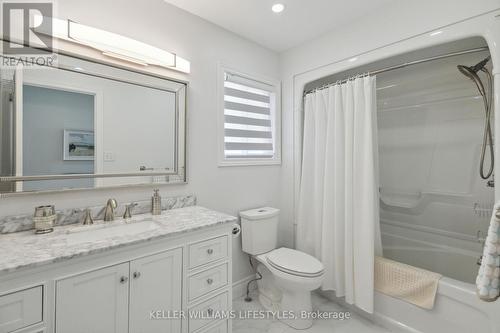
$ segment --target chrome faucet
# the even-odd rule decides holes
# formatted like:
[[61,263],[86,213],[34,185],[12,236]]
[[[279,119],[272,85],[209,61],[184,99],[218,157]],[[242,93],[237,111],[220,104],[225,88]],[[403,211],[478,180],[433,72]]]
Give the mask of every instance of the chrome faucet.
[[94,222],[92,217],[92,213],[90,208],[87,208],[85,211],[84,216],[82,222],[83,225],[92,225]]
[[124,219],[131,218],[132,216],[132,208],[136,207],[139,204],[137,203],[131,203],[127,205],[126,206],[125,211],[123,217]]
[[114,211],[117,207],[117,201],[114,199],[109,199],[107,202],[104,214],[104,221],[113,221],[115,217]]

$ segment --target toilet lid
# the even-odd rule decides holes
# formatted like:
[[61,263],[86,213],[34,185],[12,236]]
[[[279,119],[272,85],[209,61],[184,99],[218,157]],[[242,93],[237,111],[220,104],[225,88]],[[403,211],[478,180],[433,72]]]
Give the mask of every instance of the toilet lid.
[[319,260],[303,252],[286,248],[280,248],[270,252],[266,257],[267,262],[276,269],[294,275],[308,277],[315,277],[323,274],[324,266]]

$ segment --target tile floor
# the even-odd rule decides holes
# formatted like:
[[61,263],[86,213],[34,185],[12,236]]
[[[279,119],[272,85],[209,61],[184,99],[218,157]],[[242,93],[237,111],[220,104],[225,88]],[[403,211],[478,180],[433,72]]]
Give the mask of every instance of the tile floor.
[[[351,312],[351,318],[343,320],[329,319],[315,320],[314,324],[310,329],[298,331],[291,328],[276,319],[233,319],[233,333],[303,333],[348,333],[387,333],[391,331],[372,322],[356,314]],[[341,306],[317,294],[313,294],[313,310],[326,311],[349,311]],[[236,312],[243,311],[254,311],[263,310],[255,294],[252,294],[253,301],[249,303],[245,302],[242,297],[233,301],[233,308]]]

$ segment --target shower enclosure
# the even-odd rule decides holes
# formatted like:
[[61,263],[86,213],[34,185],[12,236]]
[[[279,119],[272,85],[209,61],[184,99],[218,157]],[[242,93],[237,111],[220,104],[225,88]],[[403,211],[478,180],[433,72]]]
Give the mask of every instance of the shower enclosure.
[[377,83],[380,175],[380,211],[382,240],[385,257],[414,266],[440,273],[444,276],[468,283],[474,283],[494,201],[493,146],[492,124],[494,120],[488,109],[491,102],[491,88],[486,70],[491,68],[488,50],[433,61],[386,73],[377,77]]
[[[486,121],[483,97],[468,70],[458,71],[459,64],[470,68],[480,76],[487,95],[489,89],[486,76],[476,65],[490,56],[485,68],[491,69],[494,80],[491,114],[492,140],[496,146],[495,129],[500,131],[500,119],[494,119],[500,110],[500,11],[495,11],[371,50],[298,74],[294,78],[294,154],[295,204],[297,204],[301,167],[304,93],[326,84],[359,74],[452,53],[481,48],[481,52],[473,52],[426,62],[377,74],[378,121],[381,231],[385,257],[414,266],[441,273],[435,304],[433,310],[426,310],[376,291],[373,319],[397,331],[438,333],[443,332],[500,332],[500,302],[483,302],[476,295],[475,279],[479,268],[477,263],[482,253],[482,243],[487,231],[493,203],[499,199],[500,189],[495,187],[494,174],[482,180],[480,173],[481,155]],[[491,144],[487,142],[482,174],[487,177],[491,160],[489,152]],[[344,302],[333,294],[324,294],[339,302]],[[495,162],[494,171],[500,172],[500,164]],[[500,155],[499,146],[494,149]]]

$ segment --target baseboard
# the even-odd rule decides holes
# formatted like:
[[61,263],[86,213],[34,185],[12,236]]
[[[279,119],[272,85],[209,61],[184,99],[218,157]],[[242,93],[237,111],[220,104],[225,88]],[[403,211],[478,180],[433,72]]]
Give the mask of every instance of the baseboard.
[[[246,295],[246,290],[248,282],[256,278],[255,274],[246,277],[233,283],[232,287],[232,291],[233,299],[236,299],[242,297]],[[256,290],[257,288],[257,284],[258,283],[254,282],[250,284],[250,291]]]

